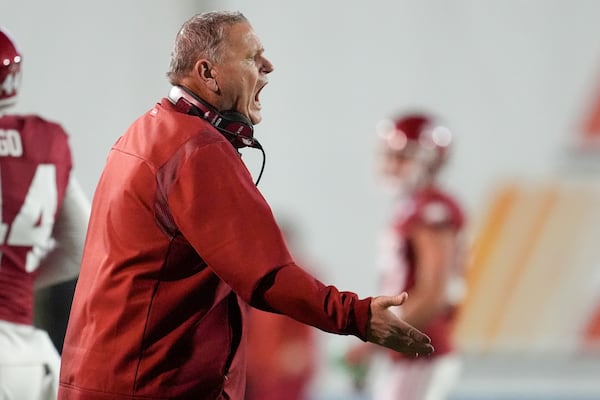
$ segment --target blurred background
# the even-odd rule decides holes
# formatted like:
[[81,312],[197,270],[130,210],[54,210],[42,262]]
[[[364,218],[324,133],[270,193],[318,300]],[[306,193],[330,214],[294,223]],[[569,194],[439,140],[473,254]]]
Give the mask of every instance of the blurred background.
[[[456,137],[454,152],[443,179],[464,204],[469,215],[470,252],[467,293],[454,334],[467,362],[452,399],[600,399],[600,136],[600,3],[594,0],[414,1],[389,0],[372,2],[307,0],[290,4],[273,0],[235,1],[147,1],[0,0],[0,22],[15,38],[24,57],[22,91],[16,112],[37,113],[62,124],[71,135],[76,175],[91,198],[110,146],[134,120],[168,92],[166,74],[172,42],[180,25],[194,13],[215,9],[240,10],[250,19],[276,69],[261,96],[264,120],[254,131],[266,150],[266,170],[259,187],[276,212],[295,220],[302,235],[297,251],[323,281],[364,296],[375,295],[376,238],[385,223],[390,199],[379,189],[375,170],[377,121],[403,109],[424,108],[443,116]],[[353,399],[348,373],[337,361],[354,338],[319,334],[319,363],[311,392],[315,399]],[[38,322],[52,330],[58,347],[63,321],[58,314],[69,305],[63,304],[38,316]],[[260,154],[245,152],[244,157],[255,177],[260,167]],[[71,284],[38,295],[40,299],[68,296]]]

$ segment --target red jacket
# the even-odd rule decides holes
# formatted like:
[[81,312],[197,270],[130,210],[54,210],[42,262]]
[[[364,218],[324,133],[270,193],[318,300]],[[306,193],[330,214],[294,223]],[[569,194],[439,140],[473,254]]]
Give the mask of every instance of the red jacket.
[[199,118],[176,111],[168,100],[164,99],[136,121],[112,148],[95,193],[82,264],[63,349],[59,396],[62,400],[85,399],[242,399],[245,383],[245,303],[262,309],[280,312],[329,332],[354,335],[365,339],[370,301],[322,284],[294,263],[268,205],[253,183],[252,178],[233,146],[207,122]]

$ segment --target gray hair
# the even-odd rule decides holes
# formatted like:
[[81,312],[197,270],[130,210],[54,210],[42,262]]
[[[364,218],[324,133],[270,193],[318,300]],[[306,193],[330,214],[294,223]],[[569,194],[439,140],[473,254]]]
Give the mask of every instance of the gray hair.
[[226,34],[226,28],[237,23],[244,22],[248,22],[247,18],[239,11],[212,11],[195,15],[183,24],[176,37],[174,46],[172,51],[169,70],[167,76],[172,84],[174,84],[190,72],[199,58],[205,58],[217,63],[221,61],[221,45],[225,38]]

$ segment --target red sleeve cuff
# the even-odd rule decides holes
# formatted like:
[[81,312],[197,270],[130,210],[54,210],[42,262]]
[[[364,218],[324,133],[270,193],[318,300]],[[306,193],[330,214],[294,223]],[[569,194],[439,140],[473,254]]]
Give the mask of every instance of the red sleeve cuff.
[[273,271],[262,279],[252,295],[251,305],[264,310],[284,314],[296,320],[328,332],[345,335],[354,335],[365,341],[370,317],[370,308],[371,298],[360,299],[356,293],[345,291],[339,291],[335,286],[326,286],[301,268],[292,263]]

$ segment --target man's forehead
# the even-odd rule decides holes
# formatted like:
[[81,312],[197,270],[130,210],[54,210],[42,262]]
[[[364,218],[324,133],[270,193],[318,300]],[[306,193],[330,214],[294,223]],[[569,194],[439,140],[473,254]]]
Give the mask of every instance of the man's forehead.
[[256,33],[253,29],[252,26],[245,22],[241,22],[231,26],[229,32],[229,40],[232,45],[238,45],[258,51],[263,50],[262,42]]

